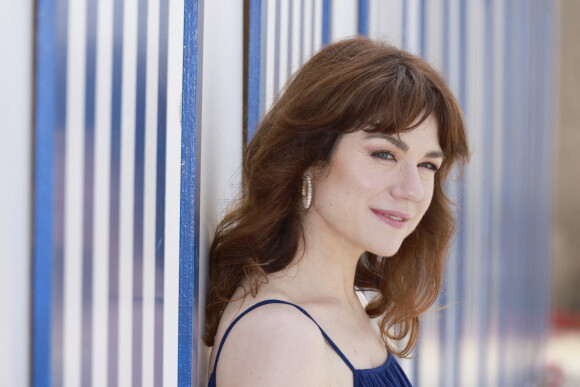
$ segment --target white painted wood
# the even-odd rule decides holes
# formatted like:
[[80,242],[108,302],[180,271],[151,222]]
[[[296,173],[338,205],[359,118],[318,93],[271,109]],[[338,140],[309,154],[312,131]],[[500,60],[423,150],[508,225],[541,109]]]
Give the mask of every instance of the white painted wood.
[[69,4],[68,15],[67,86],[65,165],[64,222],[64,270],[63,299],[63,383],[65,387],[77,386],[81,384],[82,301],[83,253],[84,153],[85,85],[86,47],[86,1],[81,0]]
[[156,267],[155,263],[156,243],[156,208],[157,142],[158,84],[159,56],[159,0],[148,0],[146,90],[144,169],[143,224],[143,280],[142,321],[142,354],[133,354],[141,357],[142,364],[141,377],[143,387],[153,387],[155,366],[154,361],[155,277]]
[[[242,134],[243,106],[243,6],[242,2],[233,2],[226,0],[219,0],[205,3],[204,18],[203,86],[201,104],[202,109],[201,178],[200,221],[200,243],[199,247],[200,259],[200,290],[199,321],[205,321],[205,293],[209,244],[213,237],[218,221],[222,219],[226,207],[239,191],[241,179]],[[206,385],[208,361],[208,351],[200,341],[199,351],[200,355],[198,368],[200,385]]]
[[[178,385],[177,375],[178,363],[178,325],[179,287],[179,251],[180,215],[181,159],[182,83],[183,65],[183,40],[184,18],[184,0],[171,0],[169,4],[167,94],[166,158],[165,227],[164,275],[163,338],[163,385],[167,387]],[[203,47],[199,44],[198,51]]]
[[108,338],[109,296],[109,274],[110,180],[111,114],[112,76],[113,0],[103,0],[98,2],[97,29],[96,76],[95,89],[95,146],[94,183],[93,276],[93,288],[92,343],[93,347],[92,358],[92,386],[107,385],[108,365],[108,354],[107,350]]
[[32,225],[33,133],[33,102],[34,76],[33,72],[34,50],[34,12],[35,2],[28,0],[16,2],[0,1],[0,56],[2,61],[0,103],[0,177],[3,183],[0,192],[0,263],[0,310],[4,311],[0,316],[0,370],[2,383],[8,386],[28,386],[30,382],[30,352],[31,340],[30,336],[31,262]]
[[132,384],[133,294],[133,245],[134,231],[133,227],[134,205],[134,174],[136,91],[137,27],[138,5],[136,0],[127,0],[124,4],[122,87],[121,140],[120,203],[119,248],[119,267],[118,328],[118,386],[128,386]]
[[354,0],[342,0],[340,1],[333,1],[331,7],[331,41],[336,41],[355,36],[358,34],[358,1]]

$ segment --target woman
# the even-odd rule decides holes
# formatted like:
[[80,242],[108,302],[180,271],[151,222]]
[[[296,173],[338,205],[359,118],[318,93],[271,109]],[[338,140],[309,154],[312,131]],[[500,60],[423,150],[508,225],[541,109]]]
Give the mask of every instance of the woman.
[[[466,163],[469,153],[460,107],[441,77],[424,61],[403,51],[360,37],[327,46],[306,63],[293,77],[260,126],[244,155],[242,194],[237,206],[219,224],[210,251],[210,286],[207,303],[205,344],[212,346],[210,386],[322,386],[406,385],[410,384],[393,356],[408,356],[418,339],[419,316],[437,299],[447,249],[454,230],[452,204],[443,192],[444,181],[453,166]],[[370,302],[364,306],[355,290],[373,292]]]

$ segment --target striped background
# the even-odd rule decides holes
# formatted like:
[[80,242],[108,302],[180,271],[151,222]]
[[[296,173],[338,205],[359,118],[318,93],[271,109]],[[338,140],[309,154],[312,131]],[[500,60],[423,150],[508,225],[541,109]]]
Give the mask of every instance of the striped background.
[[[55,2],[43,1],[38,3],[36,165],[34,288],[33,385],[99,386],[104,385],[176,385],[177,324],[163,322],[177,321],[179,209],[171,204],[179,202],[182,44],[168,44],[170,40],[183,41],[183,3],[166,1],[96,0],[72,1],[60,0]],[[169,18],[179,22],[170,29]]]
[[536,383],[547,329],[548,291],[548,253],[554,72],[555,6],[552,1],[494,0],[249,0],[245,1],[143,0],[41,0],[37,2],[33,316],[33,384],[37,386],[194,385],[207,377],[207,351],[198,339],[203,326],[207,248],[216,224],[239,187],[239,168],[243,143],[251,138],[260,119],[292,72],[324,44],[359,33],[390,42],[424,57],[444,73],[464,108],[474,156],[464,175],[447,187],[461,208],[458,213],[460,227],[449,263],[444,288],[436,306],[444,310],[426,313],[416,358],[402,362],[414,384],[424,386],[509,386]]

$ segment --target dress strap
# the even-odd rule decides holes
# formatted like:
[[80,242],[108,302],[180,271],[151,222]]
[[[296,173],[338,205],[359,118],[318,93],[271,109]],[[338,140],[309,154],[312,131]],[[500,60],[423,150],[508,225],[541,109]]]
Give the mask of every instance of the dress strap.
[[300,311],[316,324],[324,338],[352,371],[357,371],[354,367],[321,327],[310,315],[307,311],[295,304],[285,301],[273,299],[262,301],[251,306],[234,319],[225,332],[220,343],[214,364],[213,371],[214,375],[216,373],[217,365],[224,343],[234,325],[245,315],[258,307],[269,304],[286,304],[294,307]]

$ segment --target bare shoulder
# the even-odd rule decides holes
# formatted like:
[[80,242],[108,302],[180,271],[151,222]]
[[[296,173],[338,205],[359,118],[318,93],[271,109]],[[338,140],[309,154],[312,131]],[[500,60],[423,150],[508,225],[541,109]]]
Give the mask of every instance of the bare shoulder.
[[324,339],[315,323],[293,306],[284,304],[268,304],[255,309],[240,319],[232,329],[224,344],[218,363],[217,374],[218,385],[223,386],[241,385],[264,386],[274,385],[279,386],[304,386],[325,384],[328,379],[328,369],[326,349]]

